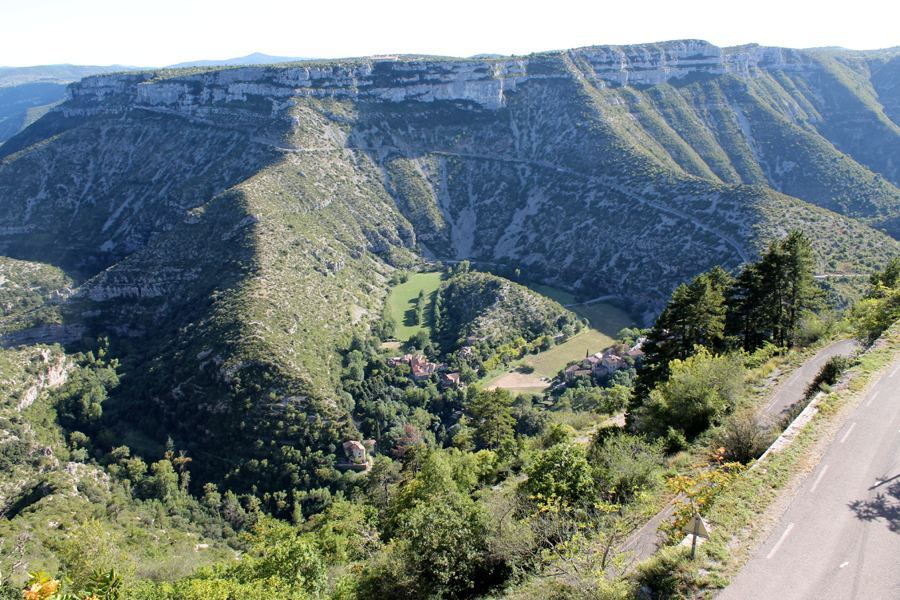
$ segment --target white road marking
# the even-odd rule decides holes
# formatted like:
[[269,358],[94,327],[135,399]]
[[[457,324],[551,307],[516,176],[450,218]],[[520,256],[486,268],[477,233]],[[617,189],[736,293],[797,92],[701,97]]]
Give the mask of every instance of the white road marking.
[[839,443],[843,444],[847,439],[854,428],[855,428],[856,422],[853,422],[841,439]]
[[891,372],[890,377],[894,377],[900,369],[900,366],[898,366]]
[[870,406],[880,392],[880,390],[872,394],[866,404],[866,406]]
[[766,559],[770,559],[775,554],[787,537],[793,528],[795,523],[790,523],[771,551],[767,554]]
[[809,491],[810,493],[814,493],[817,487],[828,469],[828,465],[825,465],[820,472]]
[[838,567],[841,568],[841,569],[845,567],[850,563],[848,562],[844,562]]

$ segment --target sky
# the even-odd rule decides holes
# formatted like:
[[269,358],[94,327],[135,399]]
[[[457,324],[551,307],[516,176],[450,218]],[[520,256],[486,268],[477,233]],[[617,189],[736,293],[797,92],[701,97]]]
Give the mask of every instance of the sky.
[[19,66],[62,63],[100,65],[159,66],[199,59],[222,59],[260,52],[272,55],[327,58],[399,53],[468,56],[479,53],[519,54],[597,44],[628,44],[686,38],[704,39],[721,46],[755,43],[792,47],[842,46],[856,50],[900,46],[900,2],[888,0],[819,1],[767,0],[603,0],[585,1],[555,0],[502,2],[487,0],[367,0],[295,0],[291,1],[255,0],[0,0],[0,66]]

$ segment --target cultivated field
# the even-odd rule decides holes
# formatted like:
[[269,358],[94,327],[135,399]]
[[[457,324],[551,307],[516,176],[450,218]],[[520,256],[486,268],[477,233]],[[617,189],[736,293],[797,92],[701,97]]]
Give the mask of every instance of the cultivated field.
[[[550,384],[541,378],[551,379],[570,362],[583,358],[587,355],[601,351],[613,344],[616,334],[623,328],[636,326],[634,322],[628,314],[613,305],[601,302],[570,306],[570,310],[589,321],[589,328],[544,352],[527,356],[511,365],[502,373],[489,377],[484,385],[489,389],[501,387],[516,393],[539,393]],[[569,304],[576,299],[571,293],[544,285],[528,285],[532,289],[565,304]],[[534,368],[534,372],[526,374],[514,370],[521,365],[526,365]]]

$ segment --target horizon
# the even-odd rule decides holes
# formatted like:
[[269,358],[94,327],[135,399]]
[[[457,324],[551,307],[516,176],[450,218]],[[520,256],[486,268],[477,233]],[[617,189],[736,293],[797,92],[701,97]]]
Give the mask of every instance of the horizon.
[[697,38],[723,48],[753,44],[800,49],[836,47],[856,51],[886,49],[900,45],[894,24],[900,17],[900,9],[881,6],[873,0],[859,0],[850,14],[844,4],[833,1],[811,5],[762,0],[738,19],[711,0],[696,0],[688,5],[649,0],[637,19],[630,7],[586,5],[572,0],[557,1],[554,11],[537,11],[462,0],[451,10],[424,8],[410,0],[353,6],[338,20],[329,6],[282,6],[275,0],[257,0],[250,12],[242,1],[161,0],[151,7],[138,7],[109,0],[38,0],[28,3],[0,0],[0,63],[6,67],[62,65],[119,66],[154,68],[202,60],[218,61],[259,53],[282,57],[306,57],[323,60],[396,54],[463,58],[481,54],[517,56],[595,45],[621,46]]
[[410,53],[388,52],[381,54],[334,56],[299,56],[279,55],[263,51],[255,51],[240,55],[224,57],[197,57],[169,64],[126,64],[117,62],[102,64],[73,63],[69,62],[19,65],[0,64],[0,69],[22,69],[48,67],[120,67],[130,69],[149,69],[170,68],[197,62],[207,62],[214,66],[221,62],[259,56],[293,62],[305,62],[375,58],[386,56],[417,57],[446,59],[470,59],[482,56],[501,58],[523,57],[538,54],[549,53],[584,47],[598,46],[621,47],[671,43],[683,41],[702,41],[723,49],[737,48],[745,46],[775,47],[793,50],[837,50],[863,53],[889,50],[900,48],[900,44],[888,46],[865,48],[852,48],[836,45],[827,45],[803,47],[781,46],[773,46],[751,42],[736,45],[720,46],[701,38],[676,38],[649,42],[640,42],[621,44],[610,44],[600,43],[533,51],[520,54],[503,54],[488,52],[482,52],[464,56],[460,55],[444,55],[421,53]]

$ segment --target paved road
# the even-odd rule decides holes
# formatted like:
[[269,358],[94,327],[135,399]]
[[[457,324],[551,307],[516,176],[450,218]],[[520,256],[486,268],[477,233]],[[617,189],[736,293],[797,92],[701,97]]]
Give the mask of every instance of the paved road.
[[[787,380],[780,384],[761,411],[771,422],[775,422],[791,405],[802,399],[808,386],[819,372],[822,366],[832,357],[838,355],[848,356],[856,352],[858,345],[854,340],[842,340],[825,347],[795,370]],[[671,519],[675,510],[675,501],[668,504],[643,526],[631,534],[621,546],[620,551],[632,553],[636,562],[648,557],[657,551],[660,538],[659,530],[660,526]]]
[[803,398],[807,388],[828,360],[836,355],[850,356],[858,350],[858,344],[853,340],[841,340],[826,347],[821,350],[794,371],[786,381],[780,384],[762,410],[763,415],[774,421],[780,417],[795,403]]
[[882,600],[900,600],[900,364],[899,360],[881,378],[839,429],[817,467],[808,475],[770,535],[729,587],[718,596],[718,600],[802,600]]

